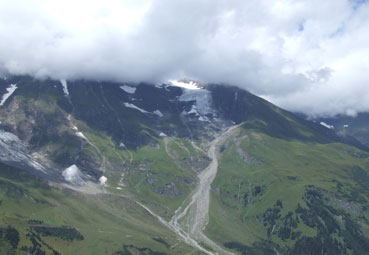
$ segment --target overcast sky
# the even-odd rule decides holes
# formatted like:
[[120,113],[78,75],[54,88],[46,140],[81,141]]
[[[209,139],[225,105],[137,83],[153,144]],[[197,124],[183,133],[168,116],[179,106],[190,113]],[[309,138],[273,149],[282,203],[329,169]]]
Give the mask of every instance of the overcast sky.
[[122,81],[165,81],[173,79],[190,78],[206,82],[228,83],[245,88],[287,109],[314,115],[354,114],[359,111],[369,111],[369,3],[364,0],[171,0],[68,0],[59,1],[38,0],[0,0],[0,73],[28,74],[38,77],[51,77],[57,79],[75,79],[80,78]]

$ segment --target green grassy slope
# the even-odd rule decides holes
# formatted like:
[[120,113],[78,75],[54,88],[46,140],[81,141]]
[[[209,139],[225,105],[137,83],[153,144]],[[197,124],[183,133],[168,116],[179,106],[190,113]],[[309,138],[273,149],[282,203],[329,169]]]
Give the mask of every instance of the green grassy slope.
[[296,140],[286,140],[270,136],[253,129],[243,129],[239,134],[224,145],[217,177],[212,186],[213,190],[210,214],[210,223],[207,228],[208,236],[244,254],[274,254],[274,248],[285,254],[321,254],[321,250],[327,249],[326,254],[368,254],[369,216],[368,210],[369,180],[368,170],[369,154],[351,146],[338,143],[322,144]]
[[267,101],[248,92],[235,87],[213,85],[209,85],[209,89],[212,90],[214,106],[223,117],[230,119],[236,123],[241,123],[247,121],[244,127],[251,128],[255,128],[268,135],[286,140],[296,139],[308,142],[326,143],[335,142],[340,142],[352,145],[367,151],[369,150],[366,146],[364,146],[355,139],[342,137],[337,136],[333,130],[328,129],[317,123],[311,122],[297,116],[274,105]]
[[[0,254],[24,254],[26,250],[39,254],[118,254],[187,254],[195,250],[181,242],[176,236],[142,208],[132,201],[137,200],[148,206],[155,212],[168,219],[179,206],[186,199],[196,183],[196,172],[199,166],[205,167],[209,160],[204,154],[194,150],[190,142],[183,138],[158,138],[159,130],[154,129],[156,123],[137,112],[119,105],[118,99],[111,100],[108,107],[99,91],[94,88],[86,92],[92,93],[85,102],[80,102],[86,109],[91,106],[92,113],[104,103],[103,114],[114,119],[117,113],[122,120],[122,127],[116,120],[112,121],[119,126],[111,134],[108,129],[98,125],[108,125],[113,122],[104,123],[105,119],[95,118],[100,122],[92,126],[89,117],[71,113],[70,104],[61,92],[60,84],[53,81],[34,82],[25,78],[26,85],[20,86],[6,105],[1,108],[2,128],[15,133],[24,141],[29,143],[31,149],[45,154],[62,169],[76,163],[84,172],[92,176],[96,181],[102,174],[108,178],[105,190],[108,194],[91,195],[50,187],[41,180],[14,168],[0,164],[0,242],[3,249]],[[135,149],[122,146],[114,138],[115,133],[124,132],[136,132],[130,139],[134,140],[135,135],[145,138],[150,143]],[[89,143],[75,135],[76,131],[72,129],[73,124],[88,138]],[[77,91],[77,96],[83,96],[83,91]],[[114,93],[108,89],[107,93]]]
[[32,254],[151,254],[186,254],[194,249],[186,246],[177,237],[143,209],[129,199],[116,195],[103,194],[99,195],[85,195],[71,191],[52,188],[42,181],[20,170],[0,164],[0,171],[0,248],[0,254],[24,254],[26,250],[36,252]]

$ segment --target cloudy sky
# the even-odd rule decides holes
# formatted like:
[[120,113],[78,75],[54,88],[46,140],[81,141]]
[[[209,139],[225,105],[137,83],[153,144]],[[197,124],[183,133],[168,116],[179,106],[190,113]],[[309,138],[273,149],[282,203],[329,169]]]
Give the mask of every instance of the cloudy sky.
[[39,0],[0,0],[0,73],[29,74],[38,77],[51,77],[57,79],[75,79],[80,78],[121,81],[165,81],[173,79],[190,78],[206,82],[228,83],[245,88],[289,110],[299,111],[312,115],[332,115],[340,113],[352,115],[359,111],[369,111],[369,3],[365,0],[137,0],[65,0],[61,1]]

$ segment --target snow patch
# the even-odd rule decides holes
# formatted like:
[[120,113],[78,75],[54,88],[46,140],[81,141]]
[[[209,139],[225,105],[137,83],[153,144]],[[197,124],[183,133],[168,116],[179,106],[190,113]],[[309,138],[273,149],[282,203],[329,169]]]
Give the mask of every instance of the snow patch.
[[188,82],[179,81],[175,80],[170,80],[172,81],[169,81],[172,85],[183,88],[191,90],[197,90],[201,89],[196,83],[192,81]]
[[347,128],[350,126],[346,124],[342,127]]
[[156,110],[152,112],[147,111],[133,104],[129,103],[124,103],[124,106],[130,108],[140,111],[141,113],[148,114],[153,114],[159,116],[157,117],[162,117],[164,116],[162,112],[160,110]]
[[134,94],[136,90],[136,87],[128,86],[129,85],[124,85],[119,87],[121,88],[121,89],[130,94]]
[[163,115],[161,111],[160,110],[156,110],[152,113],[160,117],[163,117]]
[[321,125],[329,129],[334,129],[334,126],[332,125],[330,125],[324,122],[320,122],[320,126]]
[[16,84],[11,84],[10,87],[7,88],[7,93],[5,93],[2,97],[2,99],[0,103],[0,106],[3,106],[8,98],[14,93],[17,88]]
[[99,179],[100,185],[105,185],[107,180],[107,177],[103,176],[102,175]]
[[80,186],[84,184],[86,184],[85,183],[82,177],[82,173],[79,168],[75,165],[72,165],[64,170],[62,173],[62,175],[66,181],[74,185],[76,185]]
[[125,105],[126,107],[134,109],[139,111],[143,113],[151,113],[147,111],[138,107],[133,104],[129,103],[124,103],[124,107]]
[[159,137],[166,137],[168,136],[164,133],[162,131],[159,135]]
[[76,132],[76,135],[81,138],[85,140],[88,140],[85,135],[81,132]]
[[122,188],[120,187],[116,187],[117,190],[122,190]]
[[198,120],[201,121],[209,121],[207,120],[209,119],[204,116],[199,116]]
[[63,91],[66,97],[67,96],[68,98],[69,94],[68,88],[67,84],[67,81],[65,79],[61,79],[60,82],[63,88]]

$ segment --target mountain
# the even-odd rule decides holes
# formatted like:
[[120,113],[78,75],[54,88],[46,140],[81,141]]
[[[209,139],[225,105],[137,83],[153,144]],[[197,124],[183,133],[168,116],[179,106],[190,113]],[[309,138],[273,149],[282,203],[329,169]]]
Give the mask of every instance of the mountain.
[[330,129],[292,114],[248,92],[232,86],[186,82],[155,84],[123,84],[110,82],[81,80],[71,81],[39,80],[26,76],[15,76],[0,80],[1,99],[0,107],[0,254],[292,254],[368,254],[369,248],[369,184],[369,154],[366,147],[355,140],[343,138]]
[[337,134],[343,137],[353,137],[359,141],[366,146],[369,146],[369,113],[362,112],[357,114],[357,116],[351,116],[339,115],[334,117],[328,118],[320,118],[315,121],[326,123],[332,127]]

